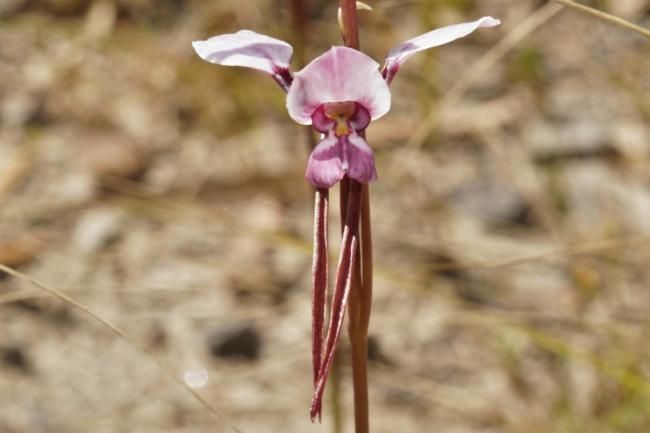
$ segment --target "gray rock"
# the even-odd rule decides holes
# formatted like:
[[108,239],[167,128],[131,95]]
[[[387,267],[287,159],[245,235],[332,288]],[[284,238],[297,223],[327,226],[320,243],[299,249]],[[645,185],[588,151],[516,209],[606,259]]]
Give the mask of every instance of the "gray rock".
[[491,182],[476,182],[464,186],[456,190],[450,197],[450,203],[451,207],[492,224],[509,224],[528,225],[532,224],[532,211],[518,190],[511,186],[506,184]]
[[235,360],[254,361],[259,359],[262,345],[262,340],[260,335],[256,328],[248,324],[239,324],[227,329],[219,328],[214,330],[208,338],[208,347],[211,355],[217,358]]

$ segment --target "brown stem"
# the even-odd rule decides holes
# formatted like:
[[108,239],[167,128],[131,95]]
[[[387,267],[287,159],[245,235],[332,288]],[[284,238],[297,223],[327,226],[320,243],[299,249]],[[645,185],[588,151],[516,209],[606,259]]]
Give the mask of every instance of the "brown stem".
[[339,5],[342,12],[342,25],[343,23],[342,35],[345,46],[356,49],[360,49],[357,17],[356,0],[339,0]]
[[[355,433],[369,433],[368,387],[367,370],[368,359],[367,358],[368,347],[367,342],[367,333],[362,332],[360,326],[353,325],[351,320],[349,328],[349,335],[351,343],[354,402],[355,428]],[[354,311],[353,304],[353,298],[357,297],[350,294],[350,312]]]
[[349,323],[348,332],[351,344],[355,422],[355,433],[369,433],[368,382],[367,374],[368,364],[367,356],[368,346],[368,330],[372,293],[372,243],[370,235],[370,217],[368,185],[364,183],[361,194],[360,225],[361,230],[360,241],[360,253],[358,249],[352,289],[349,301]]
[[289,0],[292,18],[293,32],[293,39],[292,44],[294,48],[294,58],[295,65],[301,68],[305,65],[305,46],[307,42],[308,33],[307,30],[306,7],[305,0]]
[[[357,250],[349,302],[349,327],[348,331],[351,345],[353,381],[355,428],[355,433],[369,433],[368,392],[367,369],[367,337],[372,291],[372,243],[370,233],[370,215],[368,191],[368,185],[362,184],[360,217],[361,221],[361,233],[359,249]],[[338,0],[342,13],[342,34],[344,42],[347,47],[360,49],[356,4],[356,0]],[[344,191],[348,191],[347,184],[341,183],[341,214],[344,219],[345,210],[348,205],[348,197],[344,197]]]
[[[368,185],[364,183],[361,196],[360,223],[361,232],[360,241],[361,270],[355,266],[355,284],[349,300],[349,314],[350,320],[348,333],[351,343],[355,417],[355,433],[369,433],[368,384],[367,374],[368,364],[367,354],[368,350],[368,328],[371,310],[372,290],[372,245],[370,219],[369,190]],[[357,255],[357,263],[359,263],[359,255]]]

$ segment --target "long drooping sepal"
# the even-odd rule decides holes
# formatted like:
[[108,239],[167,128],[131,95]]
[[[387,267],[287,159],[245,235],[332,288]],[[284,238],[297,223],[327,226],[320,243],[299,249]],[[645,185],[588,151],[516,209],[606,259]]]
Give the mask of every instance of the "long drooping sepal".
[[211,63],[229,66],[239,66],[259,70],[272,76],[284,90],[288,91],[293,79],[289,66],[293,51],[292,46],[281,40],[247,30],[242,30],[237,33],[218,35],[202,41],[193,41],[192,45],[198,55],[203,59]]
[[328,276],[328,214],[329,192],[327,189],[316,189],[315,195],[314,237],[313,254],[312,281],[312,353],[314,389],[316,389],[318,377],[321,368],[323,344],[323,340],[325,313],[325,308],[327,296]]
[[347,215],[343,235],[336,277],[336,287],[334,291],[323,358],[321,364],[314,394],[312,400],[310,413],[312,421],[321,414],[323,396],[327,379],[332,365],[344,318],[353,278],[353,272],[358,245],[358,232],[361,190],[361,184],[355,181],[350,181],[350,190],[348,198]]
[[390,50],[387,56],[385,64],[382,69],[382,74],[389,85],[401,66],[407,59],[417,52],[449,43],[457,39],[467,36],[479,28],[484,27],[493,27],[500,24],[500,20],[487,16],[472,22],[461,23],[440,28],[418,36],[408,40]]

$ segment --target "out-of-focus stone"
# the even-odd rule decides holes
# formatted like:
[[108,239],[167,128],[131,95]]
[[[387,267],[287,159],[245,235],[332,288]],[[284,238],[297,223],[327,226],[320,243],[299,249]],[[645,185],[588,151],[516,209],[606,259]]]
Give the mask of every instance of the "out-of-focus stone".
[[612,125],[611,135],[612,145],[624,156],[631,160],[638,158],[646,158],[650,152],[650,130],[640,122],[629,121],[621,120]]
[[20,347],[16,346],[11,346],[7,347],[0,347],[0,358],[5,365],[20,371],[24,373],[29,373],[32,369],[32,364],[24,350]]
[[607,2],[607,10],[613,14],[626,19],[637,19],[645,12],[650,11],[649,3],[645,0],[616,0]]
[[478,182],[463,186],[452,194],[450,201],[451,206],[472,216],[493,223],[529,224],[532,213],[519,191],[511,186],[492,182]]
[[25,233],[14,233],[4,230],[0,232],[0,263],[12,267],[20,266],[29,262],[43,249],[44,243],[38,240],[35,236]]
[[49,197],[56,197],[56,203],[61,207],[78,205],[86,202],[94,197],[96,190],[96,183],[94,178],[86,173],[74,171],[62,177],[59,182],[54,183],[48,187],[46,192]]
[[24,152],[6,150],[2,153],[0,153],[0,197],[6,194],[14,188],[22,180],[29,175],[32,164],[31,158]]
[[81,150],[80,159],[81,163],[94,174],[100,176],[108,176],[122,178],[134,178],[141,174],[146,166],[146,159],[134,141],[124,135],[113,133],[102,133],[90,134],[82,138],[84,145]]
[[2,0],[0,3],[0,17],[10,15],[21,9],[26,2],[26,0]]
[[119,236],[121,227],[125,216],[119,209],[111,208],[98,208],[86,211],[79,220],[72,236],[74,244],[84,253],[96,253]]
[[115,2],[108,0],[98,0],[93,2],[86,15],[85,28],[85,32],[86,36],[93,40],[105,38],[111,34],[114,27],[117,16],[117,8]]
[[240,324],[227,329],[215,329],[208,338],[208,347],[211,355],[218,358],[238,360],[253,361],[257,360],[260,356],[262,342],[261,337],[257,329],[250,325],[246,324]]
[[538,159],[548,160],[549,159],[586,157],[606,154],[613,151],[609,138],[609,132],[606,125],[590,119],[586,119],[554,125],[543,121],[533,122],[526,128],[526,135],[525,142]]
[[16,93],[5,96],[0,104],[0,119],[5,126],[16,127],[25,125],[29,120],[35,116],[39,108],[39,105],[35,97],[26,93]]
[[43,4],[44,3],[48,10],[54,13],[59,14],[66,14],[64,15],[73,14],[78,12],[87,4],[87,0],[44,0]]
[[644,234],[650,233],[650,194],[645,186],[630,180],[604,163],[572,164],[563,174],[562,179],[566,189],[566,200],[568,207],[570,221],[575,231],[586,238],[593,237],[594,233],[610,230],[614,227],[631,233]]

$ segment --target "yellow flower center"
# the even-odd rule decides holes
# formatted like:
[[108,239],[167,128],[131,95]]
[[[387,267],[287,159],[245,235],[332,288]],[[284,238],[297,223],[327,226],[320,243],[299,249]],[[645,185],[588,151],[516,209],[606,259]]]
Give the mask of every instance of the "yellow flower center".
[[324,107],[324,111],[327,117],[336,122],[334,129],[335,135],[337,136],[350,135],[351,129],[348,122],[352,116],[356,113],[356,106],[354,102],[347,101],[347,102],[326,103]]

